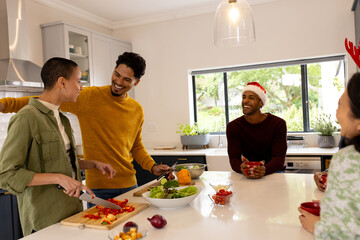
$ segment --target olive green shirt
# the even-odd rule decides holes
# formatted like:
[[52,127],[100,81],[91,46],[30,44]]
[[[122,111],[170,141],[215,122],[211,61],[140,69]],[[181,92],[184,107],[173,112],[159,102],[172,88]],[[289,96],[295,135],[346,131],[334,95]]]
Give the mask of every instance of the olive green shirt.
[[[0,153],[0,188],[6,189],[11,193],[17,195],[20,219],[23,232],[25,236],[30,234],[33,230],[37,231],[50,225],[58,222],[82,210],[82,205],[80,200],[74,197],[70,197],[58,189],[56,185],[27,186],[32,179],[35,173],[60,173],[72,177],[72,169],[57,122],[52,111],[35,99],[31,98],[29,104],[23,108],[9,121],[8,134]],[[60,112],[60,116],[66,132],[70,140],[73,152],[75,150],[75,144],[69,120]],[[77,180],[81,181],[78,162],[76,160],[77,176]]]

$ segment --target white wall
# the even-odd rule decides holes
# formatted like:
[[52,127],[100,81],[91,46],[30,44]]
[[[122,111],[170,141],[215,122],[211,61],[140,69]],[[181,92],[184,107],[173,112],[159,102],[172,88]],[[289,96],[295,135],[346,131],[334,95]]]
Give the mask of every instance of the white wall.
[[[173,145],[180,146],[180,140],[177,132],[177,123],[189,123],[192,113],[189,109],[190,102],[188,71],[194,69],[210,68],[294,59],[346,53],[344,42],[345,37],[354,42],[354,15],[351,11],[352,0],[280,0],[274,2],[252,6],[255,21],[257,41],[251,45],[235,48],[218,48],[213,46],[213,24],[214,14],[210,14],[165,22],[128,28],[115,31],[113,35],[132,42],[133,51],[142,54],[147,61],[147,70],[139,85],[135,89],[135,98],[144,106],[145,120],[143,131],[143,141],[148,148],[159,145]],[[349,76],[355,72],[355,65],[350,57],[348,63]]]

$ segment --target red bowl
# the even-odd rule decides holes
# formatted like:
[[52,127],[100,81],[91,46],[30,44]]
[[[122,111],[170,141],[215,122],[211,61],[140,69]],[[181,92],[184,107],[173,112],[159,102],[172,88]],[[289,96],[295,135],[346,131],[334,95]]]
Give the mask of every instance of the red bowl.
[[327,174],[322,174],[321,177],[323,184],[326,184],[327,180]]
[[317,216],[321,215],[320,214],[320,203],[318,202],[303,202],[300,207],[308,212],[313,214]]
[[252,161],[248,161],[250,162],[245,163],[250,166],[250,168],[255,166],[259,166],[262,164],[260,162]]

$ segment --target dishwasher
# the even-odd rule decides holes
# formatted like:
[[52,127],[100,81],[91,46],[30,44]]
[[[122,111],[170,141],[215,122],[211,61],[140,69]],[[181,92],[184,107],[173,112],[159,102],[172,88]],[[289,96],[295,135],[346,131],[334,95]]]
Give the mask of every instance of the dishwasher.
[[286,156],[286,160],[285,161],[286,165],[286,169],[285,172],[288,173],[312,173],[319,172],[321,169],[321,157],[319,156]]

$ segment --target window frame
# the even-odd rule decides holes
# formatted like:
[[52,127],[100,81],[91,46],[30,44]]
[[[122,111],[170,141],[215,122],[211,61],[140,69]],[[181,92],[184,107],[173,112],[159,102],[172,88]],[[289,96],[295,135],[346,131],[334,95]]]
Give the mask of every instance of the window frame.
[[[343,61],[344,69],[344,87],[346,88],[347,80],[346,82],[347,70],[347,59],[345,54],[340,54],[338,55],[327,56],[312,58],[308,58],[293,60],[281,61],[255,64],[243,65],[231,67],[217,68],[200,70],[196,70],[190,71],[191,79],[192,83],[192,87],[194,114],[194,122],[197,122],[197,111],[196,88],[196,76],[199,75],[215,73],[223,73],[224,92],[225,108],[225,116],[226,124],[230,123],[229,122],[229,117],[228,94],[227,73],[229,72],[247,70],[251,70],[264,68],[281,67],[293,65],[299,65],[301,69],[301,87],[302,97],[303,119],[303,131],[291,131],[291,133],[304,132],[313,132],[313,129],[310,129],[310,120],[309,105],[307,65],[317,63],[333,61]],[[211,132],[214,133],[218,134],[218,132]]]

